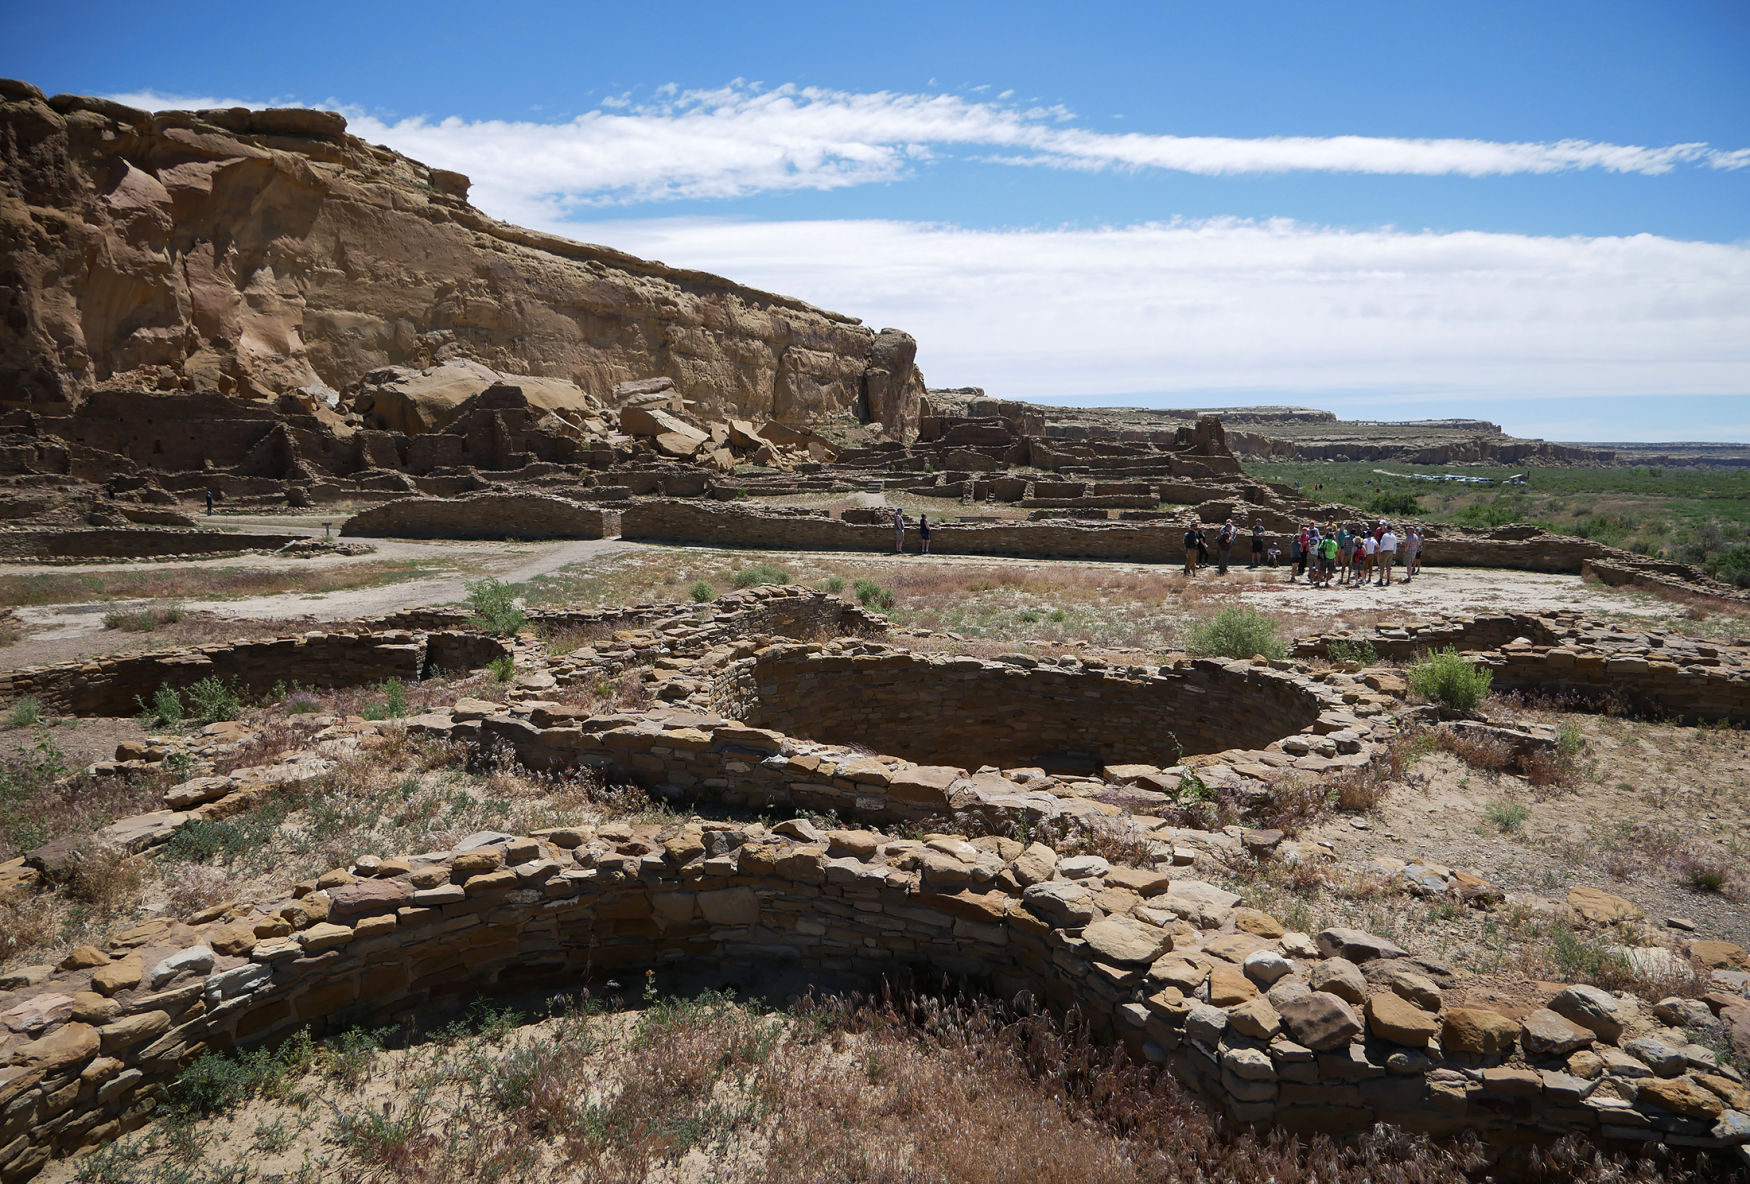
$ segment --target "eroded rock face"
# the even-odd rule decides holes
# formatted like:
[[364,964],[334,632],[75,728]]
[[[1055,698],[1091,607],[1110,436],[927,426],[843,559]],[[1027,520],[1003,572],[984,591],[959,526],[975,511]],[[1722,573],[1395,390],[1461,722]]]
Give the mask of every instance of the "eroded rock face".
[[0,93],[0,402],[68,406],[101,385],[268,396],[295,392],[326,400],[386,366],[424,368],[466,358],[498,372],[567,381],[599,400],[620,382],[666,375],[702,414],[803,423],[862,409],[896,433],[916,426],[922,386],[911,338],[734,282],[495,222],[466,202],[467,180],[347,136],[343,117],[330,112],[228,110],[148,113],[103,100],[42,94],[26,83],[6,82]]

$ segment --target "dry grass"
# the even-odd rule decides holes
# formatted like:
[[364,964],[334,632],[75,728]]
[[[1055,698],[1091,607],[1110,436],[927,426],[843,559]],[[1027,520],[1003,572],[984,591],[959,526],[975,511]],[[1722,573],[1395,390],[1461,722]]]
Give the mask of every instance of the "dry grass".
[[[294,1039],[275,1058],[203,1061],[169,1092],[167,1118],[81,1162],[77,1178],[95,1184],[152,1179],[251,1180],[282,1172],[285,1179],[423,1182],[478,1181],[628,1184],[653,1180],[706,1180],[729,1184],[1010,1184],[1014,1181],[1090,1184],[1232,1184],[1266,1179],[1288,1184],[1431,1184],[1502,1177],[1576,1184],[1697,1184],[1730,1170],[1722,1163],[1653,1147],[1642,1160],[1603,1155],[1575,1139],[1493,1163],[1472,1140],[1431,1140],[1381,1128],[1347,1142],[1253,1133],[1218,1121],[1161,1070],[1132,1063],[1091,1039],[1073,1015],[1065,1022],[955,997],[804,1000],[787,1013],[770,1013],[710,993],[694,998],[651,999],[633,1016],[574,1010],[529,1028],[490,1010],[403,1051],[380,1052],[360,1033],[323,1047]],[[43,1179],[59,1184],[73,1165],[55,1164]]]

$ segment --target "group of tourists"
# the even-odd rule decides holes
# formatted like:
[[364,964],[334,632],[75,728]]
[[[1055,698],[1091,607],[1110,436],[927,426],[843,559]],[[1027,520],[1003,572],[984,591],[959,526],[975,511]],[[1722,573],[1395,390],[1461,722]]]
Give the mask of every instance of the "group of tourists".
[[1304,574],[1311,586],[1330,587],[1333,583],[1355,587],[1367,585],[1384,586],[1391,584],[1393,566],[1402,566],[1401,582],[1409,583],[1420,569],[1423,537],[1413,522],[1401,533],[1391,524],[1377,521],[1371,530],[1363,525],[1353,529],[1347,524],[1329,524],[1322,532],[1315,523],[1307,523],[1290,539],[1291,583]]
[[[1399,582],[1408,583],[1420,569],[1423,536],[1413,522],[1402,533],[1386,522],[1376,522],[1373,527],[1330,524],[1323,529],[1309,522],[1289,537],[1290,583],[1297,582],[1303,574],[1311,587],[1391,585],[1394,565],[1403,569]],[[1218,574],[1226,574],[1240,530],[1231,517],[1210,537],[1200,521],[1188,522],[1184,537],[1186,576],[1209,564],[1212,547],[1216,555]],[[1250,529],[1250,567],[1278,567],[1282,562],[1281,549],[1267,537],[1261,520],[1255,520]]]

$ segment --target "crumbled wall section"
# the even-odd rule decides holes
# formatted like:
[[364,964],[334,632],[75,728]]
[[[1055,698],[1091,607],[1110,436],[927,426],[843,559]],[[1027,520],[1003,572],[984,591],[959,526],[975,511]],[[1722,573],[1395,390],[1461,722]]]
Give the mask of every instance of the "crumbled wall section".
[[1750,724],[1750,645],[1701,642],[1678,634],[1644,632],[1590,622],[1574,612],[1540,616],[1525,614],[1480,615],[1297,642],[1295,649],[1298,657],[1326,656],[1330,641],[1370,644],[1381,658],[1404,662],[1449,646],[1465,651],[1493,671],[1493,689],[1628,707],[1685,720],[1720,720]]

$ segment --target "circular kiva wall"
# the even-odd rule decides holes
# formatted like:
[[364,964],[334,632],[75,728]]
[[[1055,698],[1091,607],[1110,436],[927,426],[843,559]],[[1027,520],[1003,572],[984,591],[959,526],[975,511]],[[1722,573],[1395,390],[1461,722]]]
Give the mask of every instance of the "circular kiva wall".
[[1162,668],[1064,669],[935,657],[899,650],[852,654],[822,653],[803,647],[779,647],[732,664],[717,679],[714,709],[748,724],[829,743],[858,745],[925,764],[1042,768],[1059,773],[1093,771],[1107,764],[1142,763],[1169,766],[1185,756],[1265,746],[1312,725],[1322,704],[1303,684],[1266,667],[1203,661]]

